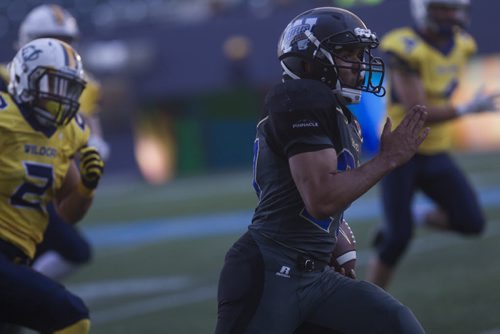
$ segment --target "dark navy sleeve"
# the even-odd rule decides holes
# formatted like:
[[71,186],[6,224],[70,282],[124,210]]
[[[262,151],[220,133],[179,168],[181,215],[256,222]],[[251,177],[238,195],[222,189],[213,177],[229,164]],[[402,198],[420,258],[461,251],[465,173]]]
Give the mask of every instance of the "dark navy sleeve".
[[266,100],[266,107],[269,117],[268,127],[269,137],[277,153],[289,157],[304,152],[315,151],[327,148],[333,148],[332,137],[332,119],[335,119],[336,105],[337,103],[333,94],[329,88],[321,82],[309,80],[293,80],[277,86],[271,91]]

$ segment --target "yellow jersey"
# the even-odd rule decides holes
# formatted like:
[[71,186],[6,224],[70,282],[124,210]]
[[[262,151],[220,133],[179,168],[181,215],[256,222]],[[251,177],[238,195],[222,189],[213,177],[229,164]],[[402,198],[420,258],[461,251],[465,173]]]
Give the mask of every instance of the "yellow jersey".
[[[84,78],[87,82],[84,90],[79,100],[80,105],[79,112],[83,114],[85,117],[89,117],[99,112],[99,101],[101,97],[100,91],[101,87],[100,83],[91,75],[86,72]],[[7,91],[6,87],[9,81],[9,73],[6,64],[0,64],[0,91]]]
[[[459,80],[469,59],[477,50],[476,43],[472,36],[462,31],[455,33],[453,44],[447,52],[443,52],[437,49],[424,40],[414,29],[407,27],[394,30],[385,35],[380,44],[381,50],[393,56],[397,57],[417,73],[422,81],[426,94],[428,106],[443,106],[449,104],[453,93],[458,86]],[[449,150],[452,145],[452,125],[450,121],[432,124],[430,133],[419,149],[420,154],[433,154]],[[406,111],[403,105],[398,102],[394,94],[389,94],[388,109],[388,114],[393,121],[394,127],[401,122]]]
[[0,238],[16,246],[31,258],[34,257],[36,245],[41,242],[48,222],[48,217],[46,206],[53,198],[56,192],[62,185],[74,155],[82,147],[87,143],[89,135],[89,128],[85,124],[81,116],[77,115],[66,127],[55,129],[49,134],[42,129],[35,130],[36,126],[29,122],[30,114],[22,107],[17,105],[8,93],[0,92],[0,160]]

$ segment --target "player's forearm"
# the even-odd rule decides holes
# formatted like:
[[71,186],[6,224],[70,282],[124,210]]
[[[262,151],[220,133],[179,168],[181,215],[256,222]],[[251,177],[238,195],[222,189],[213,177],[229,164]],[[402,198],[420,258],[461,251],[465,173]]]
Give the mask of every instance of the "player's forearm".
[[456,113],[456,108],[451,105],[439,106],[441,107],[433,106],[427,106],[428,114],[427,119],[425,123],[430,125],[433,124],[447,121],[455,119],[460,116]]
[[[75,189],[75,190],[70,193],[61,201],[57,205],[58,212],[62,219],[68,223],[75,224],[83,218],[92,204],[93,197],[90,191],[86,192]],[[85,187],[80,185],[77,187]]]
[[339,214],[349,206],[353,202],[365,193],[370,189],[387,174],[397,166],[390,164],[388,159],[378,155],[371,160],[359,167],[351,170],[330,175],[328,181],[325,185],[321,194],[317,198],[317,204],[313,206],[311,214],[317,218],[322,218]]

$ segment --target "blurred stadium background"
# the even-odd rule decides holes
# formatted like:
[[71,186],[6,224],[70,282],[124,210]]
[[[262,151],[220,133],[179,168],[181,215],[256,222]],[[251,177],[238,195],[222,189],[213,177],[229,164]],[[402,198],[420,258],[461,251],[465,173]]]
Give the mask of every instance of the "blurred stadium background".
[[[212,333],[216,317],[216,284],[225,251],[249,223],[256,200],[251,187],[251,159],[254,130],[267,88],[279,81],[281,75],[276,57],[276,43],[283,28],[296,14],[313,7],[333,5],[352,9],[380,36],[394,27],[412,24],[407,0],[67,0],[53,2],[63,6],[76,16],[82,32],[78,47],[86,68],[103,82],[102,116],[105,139],[110,142],[112,150],[105,177],[90,213],[80,225],[95,247],[95,258],[92,264],[67,280],[68,286],[86,300],[93,314],[93,333]],[[454,139],[459,161],[470,174],[487,212],[490,227],[480,240],[468,240],[421,230],[390,292],[414,309],[429,333],[500,333],[500,265],[496,257],[500,251],[500,116],[484,114],[456,122]],[[488,89],[500,89],[500,40],[496,30],[500,1],[473,0],[471,33],[476,37],[480,51],[467,72],[465,81],[454,98],[458,101],[467,98],[484,83]],[[347,215],[357,236],[360,251],[359,274],[363,277],[372,234],[380,215],[376,188],[350,208]],[[7,62],[13,57],[18,25],[31,8],[45,2],[37,0],[0,0],[0,62]],[[385,101],[365,96],[363,104],[356,109],[365,132],[366,159],[377,150],[377,135]],[[428,205],[422,197],[418,205]]]

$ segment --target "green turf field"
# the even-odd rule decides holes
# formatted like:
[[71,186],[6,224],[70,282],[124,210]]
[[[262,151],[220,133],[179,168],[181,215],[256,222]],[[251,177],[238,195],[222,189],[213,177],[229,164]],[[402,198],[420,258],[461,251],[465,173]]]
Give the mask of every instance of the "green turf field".
[[[235,223],[236,227],[209,234],[210,230],[223,224],[217,213],[250,212],[257,202],[251,188],[251,175],[247,171],[178,180],[160,188],[125,182],[104,185],[97,196],[94,207],[81,226],[96,243],[94,262],[65,281],[70,288],[85,299],[92,312],[94,334],[152,333],[200,334],[213,332],[216,316],[216,285],[225,252],[244,228],[241,221]],[[470,174],[473,182],[480,189],[481,199],[485,204],[489,225],[483,238],[468,240],[435,232],[420,230],[389,291],[410,307],[422,322],[428,333],[443,334],[500,333],[500,192],[500,154],[473,154],[459,157],[459,161]],[[356,218],[349,220],[358,240],[359,276],[363,277],[366,264],[370,254],[369,245],[378,217],[376,191],[370,191],[363,200],[352,206],[347,213]],[[197,233],[190,234],[182,230],[192,225],[186,216],[195,216]]]

